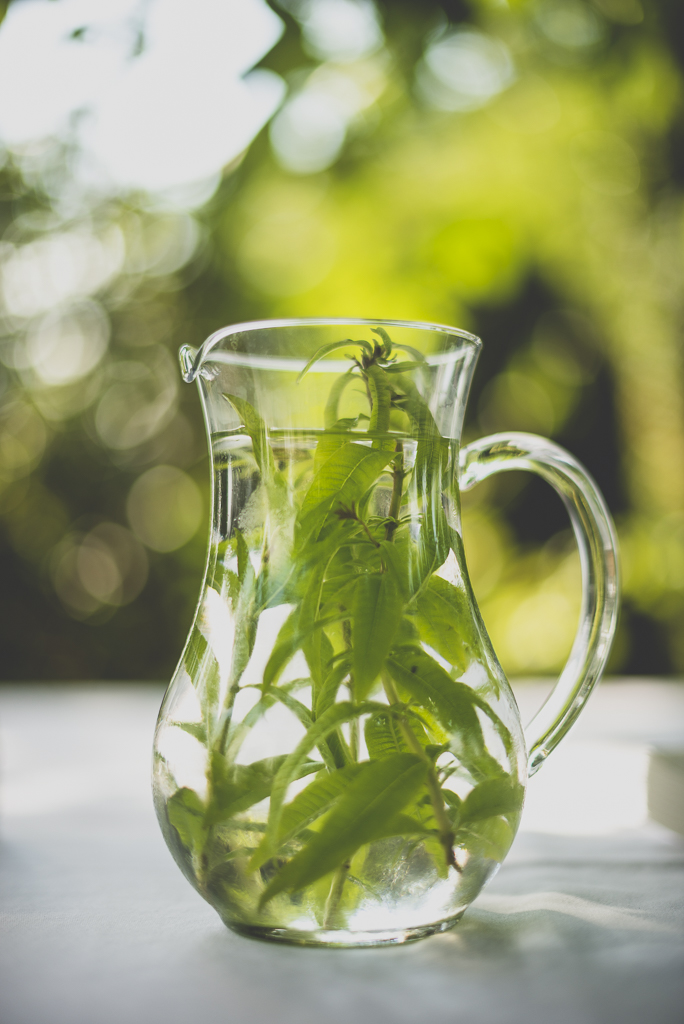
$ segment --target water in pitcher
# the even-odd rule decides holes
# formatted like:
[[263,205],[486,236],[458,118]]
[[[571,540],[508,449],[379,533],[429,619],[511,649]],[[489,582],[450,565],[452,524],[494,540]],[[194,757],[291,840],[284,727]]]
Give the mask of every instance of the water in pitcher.
[[467,582],[458,527],[458,499],[449,484],[457,447],[450,442],[436,455],[429,437],[393,431],[372,434],[345,423],[346,430],[227,432],[213,437],[214,521],[201,609],[161,717],[156,753],[157,805],[166,839],[185,874],[231,927],[247,933],[307,942],[329,933],[338,944],[358,944],[359,933],[371,935],[373,943],[443,921],[451,925],[504,859],[515,834],[522,804],[522,745],[503,676],[491,651]]

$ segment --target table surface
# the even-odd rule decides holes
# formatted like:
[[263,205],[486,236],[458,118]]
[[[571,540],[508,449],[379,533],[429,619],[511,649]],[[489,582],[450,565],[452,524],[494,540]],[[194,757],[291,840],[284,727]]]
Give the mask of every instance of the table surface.
[[[639,680],[605,682],[594,695],[576,728],[531,783],[522,828],[505,865],[454,930],[409,946],[366,950],[314,950],[261,943],[233,935],[181,876],[164,845],[154,817],[149,790],[150,741],[162,689],[149,683],[0,686],[0,1021],[4,1024],[196,1024],[402,1024],[419,1020],[437,1024],[676,1024],[681,1024],[684,989],[684,839],[646,820],[645,783],[649,747],[684,748],[684,684]],[[525,720],[546,691],[543,684],[520,684],[515,688]]]

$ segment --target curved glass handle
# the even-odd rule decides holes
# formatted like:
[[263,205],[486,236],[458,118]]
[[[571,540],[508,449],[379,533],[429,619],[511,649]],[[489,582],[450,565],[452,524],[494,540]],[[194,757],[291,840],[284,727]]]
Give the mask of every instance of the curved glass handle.
[[538,474],[550,483],[561,497],[569,513],[579,548],[583,591],[579,626],[569,658],[554,689],[542,707],[526,728],[525,733],[529,758],[528,767],[530,775],[534,773],[571,727],[604,669],[616,628],[619,590],[616,536],[611,516],[595,483],[578,461],[564,449],[547,439],[526,433],[499,433],[476,441],[463,448],[460,455],[460,487],[466,490],[495,473],[513,470],[528,470]]

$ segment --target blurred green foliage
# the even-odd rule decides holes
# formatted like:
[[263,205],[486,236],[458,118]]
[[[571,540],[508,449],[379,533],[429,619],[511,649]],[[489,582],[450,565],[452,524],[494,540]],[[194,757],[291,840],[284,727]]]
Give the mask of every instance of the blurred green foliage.
[[[0,514],[3,569],[0,596],[4,678],[164,678],[170,676],[187,634],[201,579],[209,508],[206,445],[197,394],[180,382],[175,351],[227,323],[273,316],[363,316],[430,320],[461,326],[482,336],[484,349],[470,401],[467,438],[504,428],[551,435],[577,455],[596,477],[617,520],[623,556],[624,612],[612,664],[613,671],[653,673],[684,671],[684,413],[682,357],[684,230],[684,12],[678,0],[384,0],[364,9],[371,25],[365,50],[349,53],[304,0],[271,0],[287,29],[262,64],[287,79],[285,106],[224,177],[212,200],[193,214],[161,207],[143,194],[69,202],[70,148],[55,140],[8,155],[0,174]],[[505,670],[517,675],[555,672],[568,654],[579,609],[579,570],[562,504],[539,480],[508,474],[466,496],[464,542],[478,599]]]

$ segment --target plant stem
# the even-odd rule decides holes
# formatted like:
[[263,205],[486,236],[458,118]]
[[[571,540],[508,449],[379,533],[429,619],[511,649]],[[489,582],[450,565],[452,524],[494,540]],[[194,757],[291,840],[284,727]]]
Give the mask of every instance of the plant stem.
[[403,446],[402,441],[397,441],[395,448],[397,455],[394,463],[393,474],[393,484],[392,493],[389,510],[389,517],[395,521],[387,524],[386,529],[386,540],[391,541],[398,525],[396,521],[399,515],[405,474],[404,469]]
[[350,869],[350,861],[346,861],[335,872],[328,897],[325,906],[323,928],[332,928],[336,926],[336,921],[343,889]]
[[[399,717],[399,724],[407,744],[412,751],[429,765],[426,782],[432,807],[439,830],[439,839],[444,849],[447,866],[454,866],[458,870],[453,848],[454,840],[454,832],[447,813],[433,762],[428,756],[405,718]],[[387,672],[382,672],[382,679],[385,692],[391,704],[400,704],[399,696],[393,681]]]
[[350,724],[350,739],[349,746],[351,758],[354,763],[358,762],[359,734],[359,729],[358,720],[353,719]]
[[[350,723],[350,751],[353,762],[358,762],[359,730],[358,719],[354,718]],[[342,626],[343,636],[347,650],[351,652],[352,648],[351,625],[350,620],[344,619]],[[354,674],[350,671],[348,685],[352,702],[355,698],[354,689]]]
[[380,545],[375,539],[372,535],[366,523],[359,517],[357,517],[358,521],[363,528],[368,538],[375,547],[379,549]]

